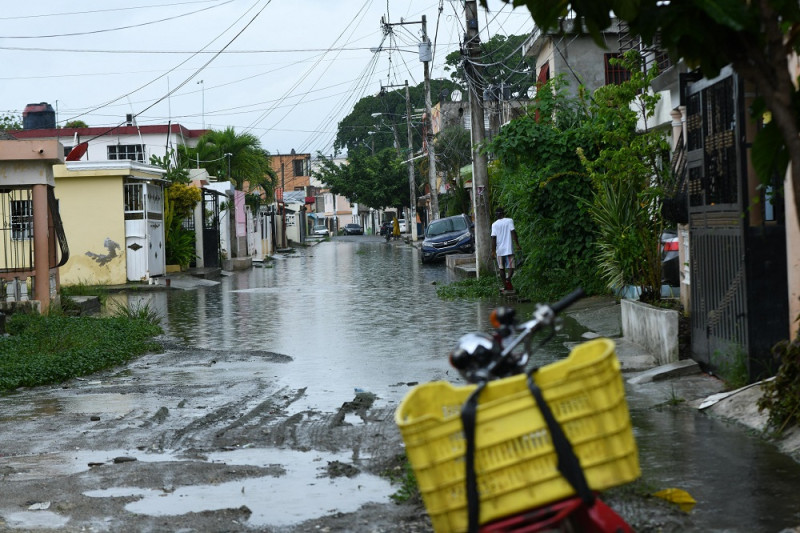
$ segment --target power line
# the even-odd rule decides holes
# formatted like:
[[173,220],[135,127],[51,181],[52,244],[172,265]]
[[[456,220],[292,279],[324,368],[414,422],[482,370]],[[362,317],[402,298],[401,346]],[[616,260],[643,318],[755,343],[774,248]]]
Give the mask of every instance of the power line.
[[211,6],[191,12],[146,22],[113,28],[102,29],[83,32],[78,32],[59,34],[42,35],[4,36],[0,35],[0,38],[7,39],[33,39],[56,38],[82,36],[113,32],[152,25],[181,18],[219,7],[233,1],[234,0],[228,0],[219,5]]
[[61,17],[79,15],[125,11],[137,10],[166,7],[172,7],[190,4],[200,4],[220,1],[218,0],[201,0],[199,1],[174,2],[141,6],[124,7],[104,9],[67,12],[49,13],[33,15],[27,15],[4,17],[0,17],[0,21],[9,20],[16,20],[55,17]]

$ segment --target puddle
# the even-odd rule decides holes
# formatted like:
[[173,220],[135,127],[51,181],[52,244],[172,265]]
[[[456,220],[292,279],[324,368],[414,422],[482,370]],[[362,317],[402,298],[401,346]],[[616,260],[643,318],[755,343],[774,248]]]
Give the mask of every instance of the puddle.
[[239,508],[244,505],[252,511],[247,524],[257,527],[290,525],[326,515],[334,508],[339,512],[352,512],[368,502],[385,502],[395,490],[386,479],[362,473],[352,477],[328,478],[326,472],[329,462],[338,461],[350,465],[351,457],[347,454],[337,454],[288,450],[251,448],[242,450],[214,453],[207,456],[210,462],[232,465],[248,465],[265,467],[278,464],[285,468],[286,474],[278,478],[271,476],[245,479],[213,485],[198,485],[179,487],[170,493],[134,487],[115,487],[85,492],[88,497],[140,497],[137,501],[126,504],[125,509],[130,512],[152,516],[173,516],[187,513]]
[[101,414],[119,416],[124,416],[138,407],[141,407],[142,403],[140,395],[132,394],[100,393],[98,394],[89,394],[62,398],[59,400],[65,412],[76,414]]
[[0,457],[0,466],[7,466],[12,468],[12,472],[5,475],[5,480],[24,481],[43,479],[49,479],[55,476],[76,474],[90,469],[89,463],[112,463],[114,458],[123,456],[135,458],[139,461],[146,462],[173,462],[182,460],[170,454],[149,454],[134,450],[115,449],[117,450],[78,450],[60,453],[22,456]]
[[64,516],[48,511],[25,511],[7,514],[3,517],[7,525],[12,528],[17,528],[29,530],[33,528],[50,529],[59,529],[65,526],[69,521],[69,517]]

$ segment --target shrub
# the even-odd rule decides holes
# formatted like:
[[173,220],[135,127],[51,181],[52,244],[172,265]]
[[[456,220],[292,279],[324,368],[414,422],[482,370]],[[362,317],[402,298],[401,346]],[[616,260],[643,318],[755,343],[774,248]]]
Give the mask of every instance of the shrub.
[[9,336],[0,340],[0,391],[12,390],[21,386],[33,386],[58,383],[74,377],[85,375],[126,362],[134,357],[161,347],[150,338],[163,332],[160,327],[142,319],[51,316],[17,313],[8,318],[7,329]]
[[773,346],[772,353],[782,361],[774,380],[764,383],[762,387],[763,394],[757,404],[760,411],[769,410],[768,425],[779,433],[790,425],[800,423],[800,335],[792,341],[784,340]]

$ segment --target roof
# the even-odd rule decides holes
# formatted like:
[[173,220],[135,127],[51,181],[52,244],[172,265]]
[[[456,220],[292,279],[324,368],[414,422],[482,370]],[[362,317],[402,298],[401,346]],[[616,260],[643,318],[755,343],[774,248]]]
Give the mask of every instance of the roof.
[[21,130],[12,130],[7,133],[18,139],[43,138],[71,138],[76,134],[81,137],[87,136],[122,135],[156,134],[161,135],[170,133],[181,135],[188,138],[198,138],[210,130],[205,129],[193,130],[188,129],[179,124],[159,125],[126,125],[119,126],[76,128],[56,128]]

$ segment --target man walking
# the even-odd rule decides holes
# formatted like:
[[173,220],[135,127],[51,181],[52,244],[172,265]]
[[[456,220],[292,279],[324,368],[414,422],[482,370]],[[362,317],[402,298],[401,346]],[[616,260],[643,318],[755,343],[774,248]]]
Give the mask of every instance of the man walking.
[[513,219],[505,217],[504,210],[501,206],[495,210],[496,220],[491,227],[492,251],[492,258],[496,257],[504,289],[511,292],[513,288],[511,280],[514,270],[514,244],[516,244],[517,249],[521,249],[515,229]]

